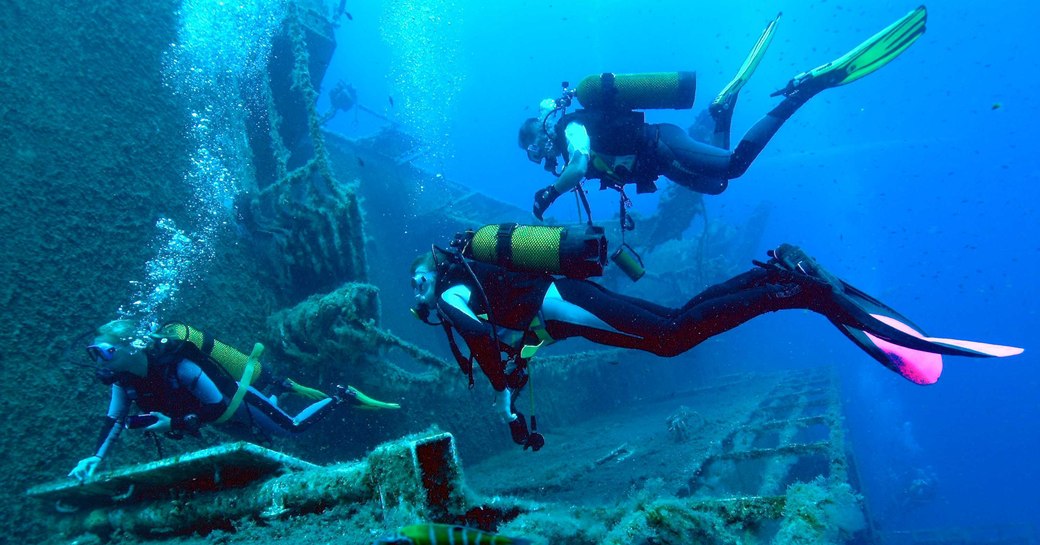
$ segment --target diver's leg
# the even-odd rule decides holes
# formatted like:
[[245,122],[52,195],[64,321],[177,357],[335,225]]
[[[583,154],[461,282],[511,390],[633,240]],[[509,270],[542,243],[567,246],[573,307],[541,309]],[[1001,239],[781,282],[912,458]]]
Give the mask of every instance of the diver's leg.
[[943,367],[941,355],[954,355],[976,357],[1005,357],[1022,353],[1022,348],[955,339],[929,337],[909,319],[879,300],[852,286],[830,273],[798,247],[783,244],[771,253],[772,259],[763,267],[784,270],[805,278],[824,288],[810,308],[824,315],[849,339],[883,365],[918,384],[932,384],[938,379]]
[[568,279],[559,279],[547,295],[542,308],[548,334],[555,339],[579,336],[600,344],[644,350],[662,356],[673,356],[686,351],[708,338],[733,328],[763,313],[789,308],[808,308],[811,296],[794,275],[777,270],[755,269],[708,290],[710,295],[696,297],[684,307],[664,316],[650,311],[593,283]]
[[669,307],[662,305],[640,298],[609,291],[597,284],[596,286],[608,294],[608,297],[613,297],[622,302],[633,305],[663,318],[671,318],[677,313],[677,309],[673,307]]
[[620,297],[598,285],[590,282],[565,278],[554,280],[543,301],[541,309],[547,333],[554,339],[558,340],[573,337],[581,337],[599,344],[624,348],[633,348],[663,355],[672,355],[659,352],[656,340],[656,333],[667,329],[672,319],[660,313],[649,310]]
[[837,59],[794,77],[785,88],[775,92],[773,96],[784,95],[785,99],[747,132],[734,151],[732,164],[728,174],[728,178],[736,178],[743,174],[784,122],[799,108],[815,95],[826,89],[850,83],[879,69],[893,60],[909,47],[924,33],[927,14],[925,7],[920,6]]
[[708,143],[714,146],[724,149],[730,149],[730,140],[733,111],[736,101],[737,95],[733,94],[731,98],[732,104],[724,110],[715,111],[709,110],[714,121],[714,128]]
[[656,144],[656,159],[659,172],[674,182],[687,188],[701,193],[712,194],[719,194],[728,187],[728,173],[732,153],[728,150],[714,146],[695,140],[679,127],[671,124],[654,124],[649,127],[654,133]]
[[693,298],[681,308],[675,323],[675,334],[663,337],[663,341],[670,344],[680,351],[684,351],[709,338],[734,328],[753,318],[766,313],[789,309],[805,309],[826,315],[831,311],[831,291],[826,285],[811,278],[781,270],[756,267],[719,284],[710,287]]
[[337,404],[334,398],[326,398],[313,403],[302,411],[295,417],[291,416],[257,391],[251,388],[246,394],[243,403],[247,409],[253,424],[270,433],[281,434],[300,433],[326,416]]
[[778,14],[766,27],[731,81],[723,88],[710,105],[708,110],[714,122],[714,131],[708,143],[724,149],[730,149],[730,135],[733,112],[740,91],[750,78],[759,64],[772,39],[781,14]]
[[687,137],[684,142],[671,130],[661,130],[661,143],[667,145],[674,157],[672,161],[662,161],[662,174],[680,184],[703,193],[718,194],[722,189],[711,191],[722,181],[741,177],[780,128],[814,93],[803,92],[789,96],[751,127],[732,151],[697,142]]
[[733,151],[730,161],[727,166],[726,176],[730,178],[737,178],[744,174],[750,165],[780,128],[786,120],[790,118],[812,95],[797,95],[786,98],[750,128],[746,133]]

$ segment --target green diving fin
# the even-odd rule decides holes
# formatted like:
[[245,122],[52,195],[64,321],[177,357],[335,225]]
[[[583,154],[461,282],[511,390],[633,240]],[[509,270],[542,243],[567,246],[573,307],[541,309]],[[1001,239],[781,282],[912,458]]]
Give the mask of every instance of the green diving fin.
[[368,409],[399,409],[400,405],[396,403],[391,403],[379,401],[372,398],[359,391],[359,390],[352,386],[348,386],[347,390],[348,394],[355,398],[360,404],[359,408]]
[[289,378],[286,378],[282,384],[290,392],[295,395],[312,400],[320,400],[329,397],[327,394],[317,389],[304,386]]
[[541,347],[547,343],[543,340],[536,345],[524,345],[521,350],[520,357],[524,359],[529,359],[533,358]]
[[776,27],[783,13],[778,13],[776,17],[768,24],[761,34],[742,65],[734,77],[713,100],[710,107],[712,111],[731,109],[738,93],[750,78],[760,63],[773,38]]
[[774,92],[771,96],[783,95],[788,96],[809,86],[813,92],[850,83],[870,74],[886,65],[912,45],[925,31],[927,12],[925,5],[921,5],[839,58],[796,76],[789,82],[785,88]]

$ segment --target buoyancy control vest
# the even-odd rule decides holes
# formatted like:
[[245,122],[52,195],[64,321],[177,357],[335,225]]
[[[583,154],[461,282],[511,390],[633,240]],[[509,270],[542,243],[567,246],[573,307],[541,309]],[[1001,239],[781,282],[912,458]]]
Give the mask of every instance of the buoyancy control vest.
[[226,421],[233,415],[241,404],[250,386],[259,379],[262,369],[259,359],[265,347],[257,342],[249,356],[201,331],[182,323],[168,323],[152,334],[153,342],[149,349],[149,361],[171,360],[174,364],[184,358],[194,361],[213,381],[224,396],[229,399],[226,410],[216,418],[217,424]]
[[[643,114],[633,110],[656,109],[688,109],[692,107],[696,93],[696,74],[692,72],[660,72],[656,73],[622,74],[606,73],[590,75],[583,79],[574,90],[565,89],[565,97],[575,96],[585,109],[561,116],[552,135],[554,149],[564,151],[564,161],[568,161],[564,131],[569,123],[578,122],[585,126],[590,137],[591,151],[590,164],[584,177],[601,180],[602,187],[621,186],[627,183],[635,183],[637,192],[644,193],[656,191],[655,180],[659,177],[658,166],[654,161],[657,143],[656,131],[645,123]],[[621,163],[615,159],[626,156],[634,156],[634,162]],[[565,98],[563,108],[570,104],[570,98]]]
[[[554,138],[561,143],[566,142],[565,133],[566,128],[570,123],[577,122],[585,126],[589,135],[591,147],[594,152],[612,155],[623,155],[634,154],[641,150],[644,140],[644,113],[635,111],[610,111],[587,109],[580,109],[562,116],[556,125]],[[565,145],[560,149],[566,149]]]
[[[653,192],[656,188],[653,183],[660,175],[649,160],[653,157],[657,143],[655,130],[644,122],[644,113],[635,111],[607,111],[583,109],[562,116],[556,126],[553,145],[566,150],[566,125],[576,122],[584,126],[590,139],[590,151],[589,164],[585,174],[586,178],[600,180],[604,188],[611,186],[618,187],[628,183],[636,183],[638,193]],[[634,161],[626,165],[619,164],[616,158],[630,156]],[[570,161],[565,152],[564,163]]]
[[[170,323],[162,326],[151,335],[153,341],[145,350],[149,368],[148,375],[128,392],[141,409],[147,411],[155,410],[166,411],[180,409],[193,412],[192,406],[198,404],[185,385],[179,384],[176,375],[176,365],[184,359],[192,361],[213,381],[219,391],[229,398],[234,398],[238,390],[250,357],[219,341],[199,330],[182,323]],[[257,353],[247,384],[252,384],[259,378],[261,371]]]
[[[479,298],[474,303],[488,314],[488,318],[498,325],[531,333],[537,341],[551,342],[537,313],[542,295],[529,288],[540,283],[548,284],[547,276],[557,275],[580,279],[601,275],[607,262],[607,241],[602,227],[591,225],[559,226],[535,226],[511,223],[488,225],[456,234],[451,243],[452,250],[439,250],[445,258],[438,261],[438,283],[470,282]],[[442,315],[441,319],[453,353],[463,371],[468,374],[472,386],[472,360],[462,356],[456,345],[448,319]],[[497,294],[507,294],[503,307],[497,299],[494,303],[488,298],[483,282],[492,282],[487,287]],[[509,354],[510,359],[526,360],[534,354],[533,350]],[[494,268],[519,274],[492,274]],[[534,296],[531,300],[517,299]]]
[[[262,372],[262,365],[258,359],[263,349],[262,345],[255,346],[253,355],[247,355],[196,328],[191,327],[183,323],[173,322],[164,325],[151,335],[153,339],[150,351],[157,354],[172,355],[190,359],[202,365],[212,366],[220,374],[225,375],[236,381],[241,381],[250,365],[250,358],[254,359],[250,375],[245,379],[250,383],[256,383]],[[203,368],[208,373],[212,370]]]
[[[192,393],[188,384],[181,384],[177,376],[177,364],[185,358],[195,361],[190,355],[156,354],[148,352],[148,371],[146,376],[140,377],[129,373],[118,381],[130,401],[134,402],[142,412],[161,412],[173,418],[199,412],[202,407],[200,400]],[[221,392],[234,388],[234,381],[230,381],[227,377],[207,372]],[[205,363],[199,363],[200,367],[206,372]]]

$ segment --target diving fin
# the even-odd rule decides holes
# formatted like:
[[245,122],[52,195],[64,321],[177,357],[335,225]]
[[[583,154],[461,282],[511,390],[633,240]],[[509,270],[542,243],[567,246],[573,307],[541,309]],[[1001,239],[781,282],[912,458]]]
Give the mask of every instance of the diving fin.
[[927,12],[925,5],[921,5],[839,58],[796,76],[784,88],[775,92],[771,96],[790,96],[803,90],[813,94],[827,88],[845,85],[872,73],[884,66],[912,45],[925,31]]
[[715,98],[708,109],[713,116],[717,116],[722,111],[731,110],[739,92],[749,79],[760,63],[773,38],[774,33],[782,13],[778,13],[776,17],[769,23],[763,31],[742,65],[734,77]]
[[293,394],[307,399],[316,400],[320,400],[329,397],[328,395],[321,391],[316,389],[304,386],[289,378],[286,378],[282,383],[282,387]]
[[830,319],[847,337],[875,359],[898,374],[917,384],[934,384],[942,372],[942,354],[972,357],[1005,357],[1020,354],[1024,351],[1022,348],[963,340],[929,337],[914,323],[893,309],[844,281],[840,281],[843,289],[834,295],[853,323],[846,323]]
[[951,355],[973,357],[1005,357],[1023,353],[1023,348],[952,339],[927,337],[923,330],[909,319],[880,301],[829,272],[801,249],[789,244],[782,244],[769,252],[771,259],[766,263],[756,263],[762,267],[779,269],[808,277],[828,287],[828,296],[840,310],[828,309],[821,312],[851,340],[880,363],[916,384],[931,384],[937,381],[942,370],[942,355]]
[[391,403],[379,401],[366,395],[353,386],[348,386],[346,390],[347,395],[356,399],[359,403],[359,408],[366,409],[399,409],[400,405],[396,403]]

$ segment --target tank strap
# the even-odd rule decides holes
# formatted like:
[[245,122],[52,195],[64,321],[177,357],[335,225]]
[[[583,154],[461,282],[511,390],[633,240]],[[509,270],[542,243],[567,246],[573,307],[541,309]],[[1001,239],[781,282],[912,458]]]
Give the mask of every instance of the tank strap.
[[601,89],[604,96],[604,104],[614,105],[618,92],[616,84],[615,73],[604,73],[600,75]]
[[208,356],[212,354],[215,343],[215,338],[211,335],[205,332],[196,329],[196,332],[201,333],[202,337],[202,344],[199,348],[202,352]]
[[556,341],[548,334],[541,312],[539,312],[533,319],[529,327],[532,333],[541,341],[550,343]]
[[468,359],[462,355],[461,351],[458,347],[450,321],[446,317],[442,315],[441,322],[448,340],[451,351],[462,371],[468,376],[469,384],[469,388],[474,388],[473,367],[473,359],[472,354]]
[[254,370],[259,365],[258,361],[264,350],[264,346],[260,343],[256,343],[252,351],[249,356],[243,372],[242,378],[238,383],[238,387],[236,391],[223,414],[216,419],[215,423],[222,423],[231,418],[241,404],[254,376]]
[[517,223],[510,223],[508,224],[502,224],[496,233],[496,254],[498,265],[510,270],[513,266],[512,234],[517,227]]
[[593,222],[591,212],[591,207],[585,193],[583,184],[579,183],[574,189],[578,196],[585,211],[587,219],[587,223],[590,227],[593,226]]
[[523,345],[519,354],[521,359],[528,360],[535,356],[539,349],[555,342],[555,340],[548,333],[545,327],[544,321],[540,312],[533,318],[528,330],[532,332],[539,341],[536,345]]

